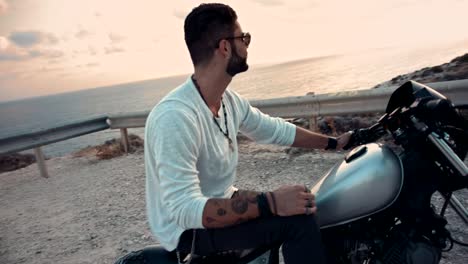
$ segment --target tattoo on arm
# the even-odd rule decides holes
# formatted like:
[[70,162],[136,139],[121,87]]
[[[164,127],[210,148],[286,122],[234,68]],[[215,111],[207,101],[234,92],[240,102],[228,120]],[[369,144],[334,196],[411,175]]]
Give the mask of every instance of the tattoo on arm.
[[226,199],[212,198],[207,201],[203,213],[203,225],[207,228],[216,228],[225,227],[242,223],[251,219],[253,219],[259,216],[258,210],[257,199],[258,192],[242,190],[239,190],[234,193],[231,199]]
[[220,207],[217,211],[217,215],[219,216],[223,216],[227,214],[225,213],[227,213],[225,209],[221,208]]
[[252,191],[246,190],[238,190],[233,194],[232,198],[242,197],[246,197],[249,202],[252,203],[256,203],[256,198],[259,193],[259,192]]
[[248,209],[248,203],[247,199],[238,198],[231,201],[231,205],[233,212],[240,215],[244,214]]

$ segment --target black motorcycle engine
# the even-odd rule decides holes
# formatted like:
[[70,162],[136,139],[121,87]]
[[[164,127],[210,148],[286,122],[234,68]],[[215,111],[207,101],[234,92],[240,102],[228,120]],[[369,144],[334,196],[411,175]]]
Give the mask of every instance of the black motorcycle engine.
[[433,246],[429,240],[422,237],[420,238],[410,238],[411,234],[407,234],[399,231],[393,234],[393,236],[387,245],[381,260],[376,263],[389,264],[435,264],[439,263],[441,256],[441,251],[437,248]]

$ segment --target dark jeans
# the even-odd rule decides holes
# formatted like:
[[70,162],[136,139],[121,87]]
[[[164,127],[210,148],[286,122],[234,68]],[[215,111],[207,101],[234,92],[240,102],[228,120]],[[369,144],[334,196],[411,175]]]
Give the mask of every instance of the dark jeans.
[[[239,225],[224,228],[208,229],[196,229],[194,254],[203,256],[212,255],[222,251],[249,249],[268,246],[275,247],[282,245],[282,253],[286,264],[307,263],[325,263],[325,257],[318,226],[313,215],[299,215],[288,217],[273,217],[253,220]],[[190,252],[193,235],[193,230],[186,230],[182,235],[178,245],[177,250],[184,252]]]

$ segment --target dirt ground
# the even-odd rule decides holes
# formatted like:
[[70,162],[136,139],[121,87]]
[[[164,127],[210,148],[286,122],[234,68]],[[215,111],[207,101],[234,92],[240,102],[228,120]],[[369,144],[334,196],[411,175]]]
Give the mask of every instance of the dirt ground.
[[[50,178],[40,178],[37,166],[33,165],[19,170],[0,174],[0,263],[26,263],[30,264],[49,263],[112,263],[120,256],[128,252],[156,243],[151,236],[146,220],[145,211],[145,181],[143,152],[139,152],[108,160],[98,160],[93,157],[74,158],[70,156],[47,160]],[[343,157],[344,152],[329,152],[321,151],[303,152],[282,147],[262,146],[251,143],[243,143],[240,147],[240,159],[236,186],[243,189],[272,190],[284,184],[306,184],[311,185],[335,163]],[[468,227],[448,208],[447,216],[450,223],[453,236],[468,243]],[[457,264],[468,263],[468,249],[455,245],[454,250],[444,256],[442,263],[450,263]],[[464,191],[456,195],[464,204],[468,206],[468,193]]]

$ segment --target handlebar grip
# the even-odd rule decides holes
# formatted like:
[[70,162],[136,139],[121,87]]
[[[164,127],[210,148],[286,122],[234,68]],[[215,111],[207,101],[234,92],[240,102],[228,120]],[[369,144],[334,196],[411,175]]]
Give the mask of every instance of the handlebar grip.
[[370,142],[370,141],[366,140],[369,138],[369,129],[367,128],[363,128],[361,129],[357,129],[353,130],[349,140],[347,144],[342,148],[345,150],[347,150],[360,145]]

